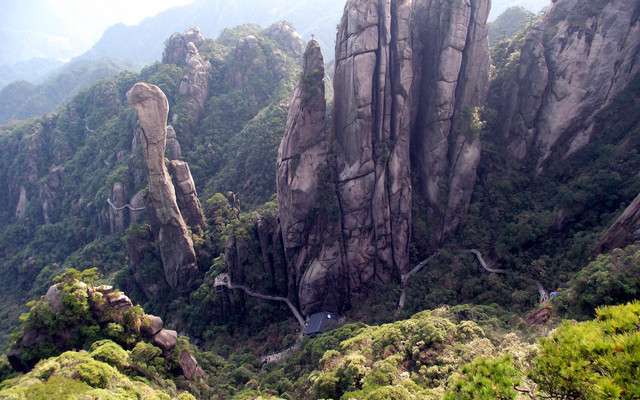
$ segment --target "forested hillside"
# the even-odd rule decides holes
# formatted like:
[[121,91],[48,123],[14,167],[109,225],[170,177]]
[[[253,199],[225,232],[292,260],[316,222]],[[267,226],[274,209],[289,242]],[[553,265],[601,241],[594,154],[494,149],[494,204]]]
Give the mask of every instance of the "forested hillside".
[[[51,396],[169,399],[519,399],[538,398],[633,399],[639,396],[640,312],[639,304],[640,116],[635,100],[640,96],[638,15],[618,11],[640,8],[638,0],[558,0],[511,37],[503,35],[489,48],[489,1],[416,1],[348,0],[338,31],[333,71],[325,71],[325,49],[314,39],[305,45],[300,34],[283,21],[264,29],[252,24],[226,30],[214,41],[195,28],[167,38],[161,62],[100,81],[77,95],[55,113],[0,126],[0,268],[1,334],[8,346],[0,363],[0,398],[43,399]],[[324,332],[308,331],[318,316],[340,320]]]

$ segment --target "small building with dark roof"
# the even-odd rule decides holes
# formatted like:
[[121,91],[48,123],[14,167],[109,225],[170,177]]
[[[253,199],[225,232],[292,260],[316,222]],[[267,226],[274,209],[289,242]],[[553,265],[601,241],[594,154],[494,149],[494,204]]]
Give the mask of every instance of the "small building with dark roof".
[[328,312],[320,312],[307,316],[305,324],[306,326],[304,335],[307,336],[314,337],[319,334],[323,333],[327,330],[333,325],[337,324],[340,319],[339,315]]

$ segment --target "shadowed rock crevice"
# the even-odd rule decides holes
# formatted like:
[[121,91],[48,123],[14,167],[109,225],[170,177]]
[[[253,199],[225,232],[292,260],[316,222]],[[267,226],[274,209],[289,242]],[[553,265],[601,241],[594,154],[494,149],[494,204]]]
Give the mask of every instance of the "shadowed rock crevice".
[[413,63],[416,72],[414,104],[414,126],[412,138],[412,162],[418,178],[421,194],[426,197],[427,207],[426,213],[428,227],[433,234],[431,245],[436,246],[443,241],[447,234],[457,228],[460,217],[467,212],[475,183],[477,168],[480,159],[481,143],[479,135],[481,127],[477,114],[477,108],[483,105],[486,97],[489,71],[488,30],[487,18],[490,6],[490,0],[463,1],[419,0],[414,3],[414,18],[423,22],[414,26],[413,41],[415,52]]

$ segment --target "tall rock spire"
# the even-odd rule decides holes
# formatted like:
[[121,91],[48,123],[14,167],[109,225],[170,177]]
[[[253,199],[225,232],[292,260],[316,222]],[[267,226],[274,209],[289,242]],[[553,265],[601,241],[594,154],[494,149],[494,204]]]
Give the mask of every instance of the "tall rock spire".
[[467,212],[475,183],[477,167],[480,159],[481,142],[479,136],[480,128],[476,113],[477,108],[483,104],[486,97],[489,71],[488,30],[487,20],[490,7],[490,0],[415,0],[414,5],[414,17],[413,34],[414,54],[413,63],[416,75],[414,82],[415,94],[413,111],[415,123],[412,138],[412,163],[420,182],[420,194],[426,197],[428,226],[433,234],[433,245],[438,245],[446,235],[457,227],[460,216]]
[[163,92],[156,86],[137,82],[127,94],[128,101],[137,110],[141,128],[140,139],[148,173],[149,191],[149,199],[147,203],[147,209],[152,227],[159,243],[166,281],[172,287],[186,292],[191,288],[198,271],[192,239],[178,207],[175,190],[164,162],[164,156],[166,141],[166,123],[168,112],[168,102]]
[[[302,313],[308,314],[321,310],[340,311],[347,300],[348,289],[345,282],[344,255],[340,238],[339,208],[333,185],[332,170],[328,164],[326,122],[326,106],[324,84],[325,72],[323,58],[319,45],[315,40],[310,40],[303,57],[303,70],[301,79],[294,91],[289,109],[285,132],[279,148],[277,166],[277,185],[280,222],[287,263],[291,272],[290,290],[297,296]],[[334,282],[330,287],[326,282]]]
[[408,249],[411,226],[411,188],[409,151],[410,133],[410,96],[413,74],[411,60],[412,55],[410,25],[412,9],[410,1],[377,0],[373,1],[349,0],[339,28],[336,46],[334,88],[335,93],[332,150],[336,158],[337,190],[342,210],[342,228],[348,268],[348,279],[351,292],[357,296],[368,284],[389,282],[393,277],[405,272],[408,266]]

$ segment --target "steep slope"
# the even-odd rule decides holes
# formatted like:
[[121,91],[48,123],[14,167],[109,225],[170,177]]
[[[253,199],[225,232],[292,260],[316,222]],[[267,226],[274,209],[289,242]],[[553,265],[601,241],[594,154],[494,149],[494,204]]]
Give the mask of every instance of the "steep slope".
[[103,58],[98,60],[80,60],[68,63],[55,71],[43,82],[39,84],[30,83],[25,81],[17,81],[9,84],[0,91],[0,124],[13,120],[21,120],[53,112],[59,106],[65,103],[81,90],[86,89],[100,79],[109,78],[125,70],[135,71],[139,68],[131,62],[118,60],[111,58]]
[[613,100],[617,94],[629,84],[640,68],[636,61],[640,50],[640,25],[638,19],[639,3],[632,0],[604,1],[564,1],[553,2],[543,18],[535,24],[523,40],[518,69],[502,89],[503,102],[498,111],[505,117],[501,133],[508,144],[509,149],[519,161],[531,156],[537,174],[544,170],[548,159],[566,157],[591,141],[594,127],[594,115]]
[[415,18],[426,22],[414,27],[414,68],[416,72],[415,98],[412,111],[415,119],[411,146],[413,167],[418,177],[420,194],[426,198],[426,223],[432,234],[431,240],[435,246],[458,226],[459,218],[467,212],[475,180],[476,170],[480,157],[481,142],[479,137],[481,128],[476,109],[483,105],[486,96],[489,69],[488,36],[487,18],[490,6],[490,1],[455,1],[450,5],[435,1],[416,2]]
[[[204,216],[198,206],[197,193],[204,201],[219,191],[233,191],[242,195],[243,204],[262,204],[274,194],[275,160],[286,116],[285,101],[290,95],[294,78],[299,68],[297,61],[302,44],[300,37],[285,24],[278,24],[272,29],[245,27],[227,31],[220,41],[203,40],[196,49],[185,52],[183,60],[165,64],[157,63],[142,70],[140,74],[124,73],[99,82],[76,96],[52,115],[0,127],[0,185],[3,189],[0,198],[0,254],[0,291],[3,302],[2,335],[8,335],[22,310],[25,297],[37,296],[56,274],[71,266],[81,269],[96,267],[111,278],[118,273],[122,285],[131,284],[130,292],[142,302],[159,294],[169,303],[181,294],[167,282],[178,282],[165,273],[153,230],[144,224],[149,222],[144,199],[148,180],[140,144],[136,113],[127,103],[126,94],[138,80],[155,84],[165,92],[170,106],[168,118],[174,129],[167,129],[169,165],[180,211],[191,230],[202,235],[205,228]],[[131,246],[122,246],[122,236],[130,226]],[[129,250],[129,266],[125,267],[125,247]],[[175,287],[187,287],[191,278],[187,278]],[[203,249],[202,241],[195,241],[196,252]],[[249,76],[237,86],[236,76]],[[244,43],[255,41],[256,47],[245,47]],[[212,261],[203,254],[203,266]],[[210,83],[212,91],[204,90]]]

